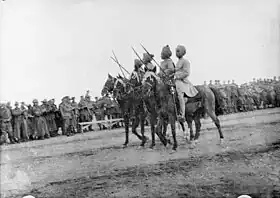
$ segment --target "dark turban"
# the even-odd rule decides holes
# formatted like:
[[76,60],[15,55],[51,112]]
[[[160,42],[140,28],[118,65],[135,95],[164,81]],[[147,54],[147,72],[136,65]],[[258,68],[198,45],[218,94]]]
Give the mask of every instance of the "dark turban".
[[161,57],[163,59],[167,59],[171,57],[172,55],[172,53],[170,49],[169,45],[167,45],[162,48]]

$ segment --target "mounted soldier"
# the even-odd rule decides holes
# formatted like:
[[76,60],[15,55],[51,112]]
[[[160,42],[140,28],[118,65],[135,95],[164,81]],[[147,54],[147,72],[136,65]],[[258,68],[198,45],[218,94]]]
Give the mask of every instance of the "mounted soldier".
[[151,72],[156,73],[156,66],[151,63],[152,60],[154,56],[153,54],[143,53],[143,57],[142,59],[145,66],[144,70],[146,71],[144,72]]
[[175,67],[175,74],[174,76],[176,88],[178,95],[180,107],[180,111],[179,120],[184,121],[185,119],[185,105],[187,102],[188,98],[192,98],[198,94],[198,91],[192,84],[188,79],[188,78],[190,74],[190,62],[186,59],[184,57],[185,53],[186,55],[186,50],[184,46],[180,45],[178,45],[176,49],[176,55],[178,59],[178,61]]
[[130,79],[134,79],[136,78],[138,82],[141,82],[143,77],[145,73],[146,72],[142,69],[142,65],[143,65],[141,61],[139,59],[135,59],[134,62],[134,69],[131,74],[130,77]]

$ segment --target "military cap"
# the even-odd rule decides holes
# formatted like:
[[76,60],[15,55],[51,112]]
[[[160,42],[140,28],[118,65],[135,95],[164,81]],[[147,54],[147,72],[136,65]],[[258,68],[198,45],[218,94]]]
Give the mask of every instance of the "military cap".
[[144,64],[141,63],[143,62],[138,59],[135,59],[134,62],[134,66],[139,67],[140,67]]
[[74,98],[76,97],[71,97],[72,100],[76,99]]
[[143,59],[142,59],[145,64],[149,62],[153,59],[154,55],[153,54],[143,53]]
[[16,101],[15,104],[15,106],[20,104]]
[[40,101],[43,103],[47,103],[47,99],[42,100],[44,101]]
[[38,101],[39,100],[35,99],[34,98],[33,103],[38,103]]

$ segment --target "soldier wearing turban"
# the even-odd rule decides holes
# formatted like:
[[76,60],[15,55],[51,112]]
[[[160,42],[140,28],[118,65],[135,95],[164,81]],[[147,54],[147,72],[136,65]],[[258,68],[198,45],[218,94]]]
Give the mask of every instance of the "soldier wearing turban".
[[175,83],[180,105],[180,114],[179,119],[183,121],[185,120],[185,105],[187,101],[187,97],[183,97],[186,95],[189,97],[193,97],[197,95],[198,93],[197,89],[196,89],[188,79],[188,77],[190,74],[190,62],[186,59],[184,57],[185,53],[186,55],[186,50],[184,46],[180,45],[178,45],[176,49],[176,55],[178,59],[178,61],[175,67]]
[[163,60],[160,65],[160,66],[162,70],[160,71],[160,75],[165,75],[163,74],[169,75],[173,73],[174,73],[175,67],[175,66],[171,58],[170,58],[172,55],[172,53],[170,49],[169,45],[167,45],[162,48],[161,57],[162,61]]

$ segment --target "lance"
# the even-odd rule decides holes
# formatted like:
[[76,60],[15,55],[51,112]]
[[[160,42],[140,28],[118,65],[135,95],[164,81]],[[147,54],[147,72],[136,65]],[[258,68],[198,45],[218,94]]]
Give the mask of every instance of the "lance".
[[115,51],[112,51],[115,58],[115,61],[119,66],[121,68],[130,75],[130,74],[119,62],[114,52]]
[[144,65],[145,65],[143,61],[139,55],[133,47],[131,47],[134,52],[139,59],[142,63]]
[[125,79],[126,77],[122,69],[117,61],[112,57],[110,57],[113,61],[117,63],[124,77]]

